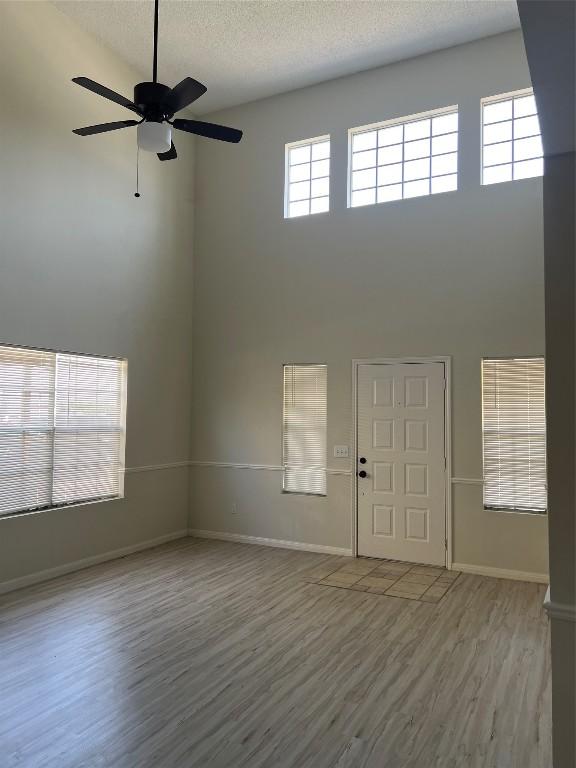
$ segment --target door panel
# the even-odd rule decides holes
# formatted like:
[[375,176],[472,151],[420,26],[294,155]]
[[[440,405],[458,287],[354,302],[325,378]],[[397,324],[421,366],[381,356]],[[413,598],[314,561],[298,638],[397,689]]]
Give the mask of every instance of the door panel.
[[361,364],[358,368],[358,408],[357,461],[363,456],[367,462],[357,465],[357,470],[366,470],[366,478],[358,477],[358,554],[368,556],[439,565],[445,564],[445,477],[444,390],[445,372],[443,363],[401,363],[395,364]]

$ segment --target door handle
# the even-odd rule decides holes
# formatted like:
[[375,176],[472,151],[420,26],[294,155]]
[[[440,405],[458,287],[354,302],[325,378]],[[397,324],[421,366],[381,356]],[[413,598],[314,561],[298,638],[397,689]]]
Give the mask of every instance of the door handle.
[[366,478],[367,476],[367,472],[364,470],[362,470],[358,472],[358,476],[361,478]]
[[359,459],[359,463],[361,464],[365,464],[367,463],[367,459],[364,457],[360,457]]

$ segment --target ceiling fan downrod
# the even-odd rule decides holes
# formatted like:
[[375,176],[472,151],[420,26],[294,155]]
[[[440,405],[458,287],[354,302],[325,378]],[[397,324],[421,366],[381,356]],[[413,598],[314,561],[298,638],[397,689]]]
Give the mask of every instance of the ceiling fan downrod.
[[158,31],[159,9],[159,0],[154,0],[155,7],[154,8],[154,33],[153,56],[153,82],[157,84],[157,65],[158,43]]

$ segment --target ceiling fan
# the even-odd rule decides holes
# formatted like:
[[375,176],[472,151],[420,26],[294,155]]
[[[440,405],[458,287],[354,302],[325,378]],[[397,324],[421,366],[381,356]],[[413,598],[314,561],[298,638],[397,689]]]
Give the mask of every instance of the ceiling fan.
[[172,138],[172,128],[205,137],[238,144],[242,137],[242,131],[211,123],[185,119],[172,119],[176,113],[193,103],[207,91],[206,86],[192,78],[187,77],[172,89],[157,81],[158,28],[158,8],[159,0],[155,0],[154,17],[153,82],[141,82],[134,87],[134,97],[133,101],[86,77],[74,77],[72,81],[89,90],[130,110],[139,116],[140,120],[124,120],[74,129],[73,133],[82,136],[92,135],[134,126],[137,126],[137,139],[139,148],[156,153],[161,161],[177,158],[177,154]]

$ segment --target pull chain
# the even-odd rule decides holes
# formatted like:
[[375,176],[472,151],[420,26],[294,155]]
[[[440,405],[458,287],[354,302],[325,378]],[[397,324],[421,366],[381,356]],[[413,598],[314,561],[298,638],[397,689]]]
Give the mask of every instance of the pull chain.
[[140,196],[139,189],[139,146],[137,146],[137,151],[136,172],[136,192],[134,196],[137,198],[141,197]]

